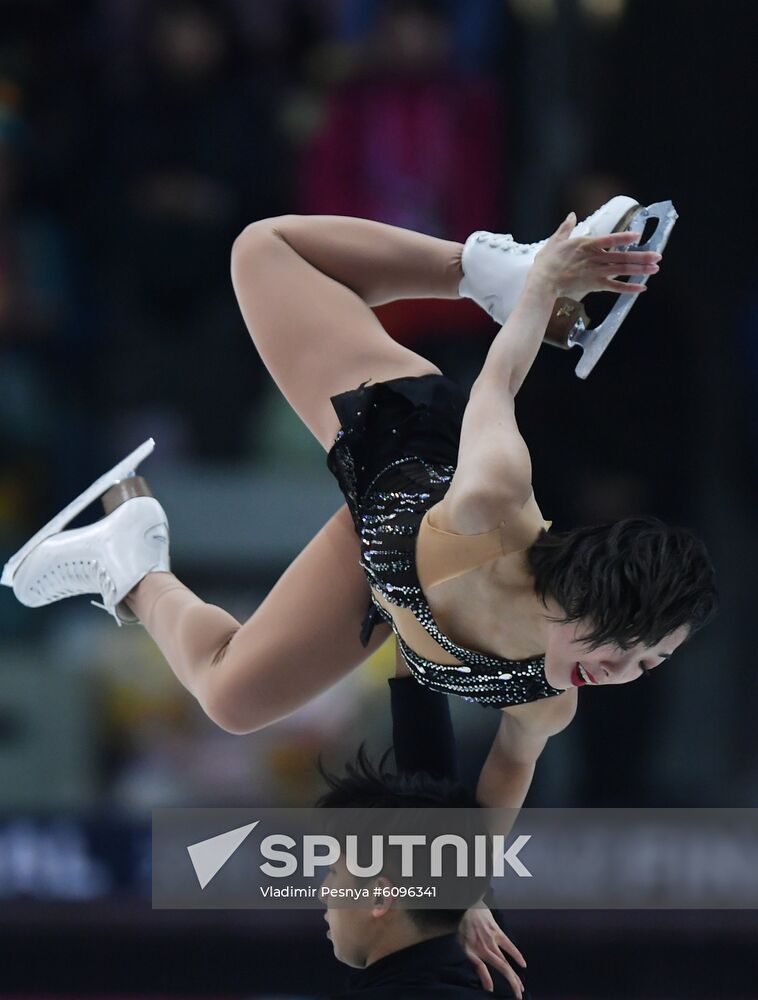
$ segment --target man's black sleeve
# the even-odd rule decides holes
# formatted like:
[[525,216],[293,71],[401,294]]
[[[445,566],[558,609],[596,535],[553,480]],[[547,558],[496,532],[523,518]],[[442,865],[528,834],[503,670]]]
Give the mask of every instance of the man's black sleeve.
[[388,678],[390,688],[395,760],[399,772],[424,771],[437,778],[458,779],[457,753],[447,696],[421,685],[412,677]]

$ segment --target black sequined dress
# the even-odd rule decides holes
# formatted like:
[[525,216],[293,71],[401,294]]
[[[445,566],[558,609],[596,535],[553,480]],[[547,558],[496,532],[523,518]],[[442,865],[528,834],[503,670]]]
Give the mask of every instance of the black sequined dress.
[[360,563],[369,581],[390,603],[411,609],[425,630],[444,648],[460,660],[462,665],[440,664],[419,655],[402,640],[389,613],[371,598],[360,639],[366,646],[376,621],[383,620],[390,624],[415,680],[433,689],[497,708],[533,701],[560,693],[547,682],[543,656],[513,661],[460,647],[438,629],[418,580],[415,563],[415,543],[422,517],[447,492],[455,469],[466,395],[456,383],[442,375],[431,374],[362,385],[330,398],[342,426],[327,457],[327,466],[335,476],[348,504],[361,545]]

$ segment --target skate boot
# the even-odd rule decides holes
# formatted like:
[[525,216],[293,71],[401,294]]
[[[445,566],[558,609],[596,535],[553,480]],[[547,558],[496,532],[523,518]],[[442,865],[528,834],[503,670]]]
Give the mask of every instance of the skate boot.
[[[47,524],[6,563],[0,583],[11,587],[20,602],[29,607],[39,607],[67,597],[83,594],[100,594],[103,603],[90,602],[113,615],[119,625],[139,622],[123,599],[149,572],[169,571],[168,528],[166,515],[144,480],[135,474],[136,467],[154,449],[154,441],[149,439],[91,486]],[[63,530],[78,514],[97,499],[101,500],[107,516],[82,528]]]
[[[517,243],[510,234],[495,234],[479,231],[471,234],[465,243],[461,262],[464,276],[459,285],[459,294],[475,301],[501,325],[506,321],[522,290],[535,257],[547,240],[526,244]],[[577,377],[586,378],[612,339],[637,298],[633,293],[619,295],[602,323],[590,329],[588,316],[581,302],[565,297],[557,299],[543,341],[566,350],[578,344],[584,351],[576,369]],[[616,196],[572,230],[572,238],[605,235],[613,232],[638,231],[643,234],[648,220],[659,220],[655,230],[644,243],[631,245],[625,249],[662,252],[678,215],[669,200],[644,208],[629,196]],[[635,276],[635,283],[646,283],[648,275]]]

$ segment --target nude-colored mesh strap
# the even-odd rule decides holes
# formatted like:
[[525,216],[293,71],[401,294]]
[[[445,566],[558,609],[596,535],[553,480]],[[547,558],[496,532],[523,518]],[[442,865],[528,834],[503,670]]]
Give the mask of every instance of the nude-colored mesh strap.
[[463,535],[442,530],[434,526],[428,516],[424,515],[419,528],[416,557],[419,581],[423,590],[457,577],[502,555],[503,551],[499,527],[488,532],[474,535]]
[[545,521],[535,515],[535,509],[529,504],[520,513],[516,520],[507,524],[503,522],[497,527],[485,533],[469,535],[450,532],[436,527],[426,513],[420,525],[416,553],[416,568],[422,590],[458,577],[494,559],[520,551],[532,544],[540,527],[550,528],[552,521]]

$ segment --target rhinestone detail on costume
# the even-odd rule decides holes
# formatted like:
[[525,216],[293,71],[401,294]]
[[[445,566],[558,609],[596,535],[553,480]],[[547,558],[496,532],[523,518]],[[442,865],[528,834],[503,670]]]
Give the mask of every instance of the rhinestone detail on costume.
[[335,440],[334,463],[340,466],[343,489],[358,500],[354,520],[361,542],[360,563],[370,584],[393,605],[410,608],[421,625],[440,646],[460,660],[461,664],[441,664],[417,654],[400,636],[392,616],[372,598],[373,615],[390,625],[411,672],[417,681],[439,692],[456,695],[470,701],[498,708],[534,701],[561,693],[546,681],[544,656],[520,660],[511,660],[460,647],[441,631],[435,622],[418,580],[415,564],[415,547],[420,523],[426,511],[441,499],[448,489],[456,467],[436,464],[417,456],[404,457],[389,464],[376,475],[358,498],[354,467],[344,435],[341,431]]

